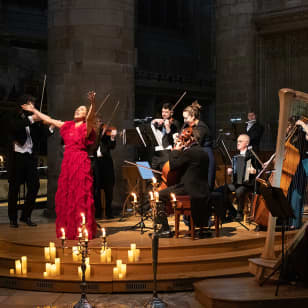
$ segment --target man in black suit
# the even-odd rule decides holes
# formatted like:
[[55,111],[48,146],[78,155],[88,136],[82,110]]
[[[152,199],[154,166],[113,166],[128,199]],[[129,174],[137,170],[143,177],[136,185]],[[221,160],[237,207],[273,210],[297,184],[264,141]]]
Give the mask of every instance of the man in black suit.
[[[17,217],[17,202],[20,185],[24,183],[27,185],[27,193],[20,220],[21,221],[32,227],[37,225],[31,221],[31,214],[35,205],[35,201],[39,188],[39,177],[37,167],[38,160],[37,156],[39,149],[40,142],[44,136],[47,136],[49,130],[41,125],[35,115],[31,115],[21,109],[16,115],[16,117],[11,119],[10,123],[9,134],[8,173],[9,188],[8,197],[8,214],[10,221],[10,226],[14,228],[18,228]],[[29,95],[24,95],[21,99],[21,104],[35,104],[35,98]]]
[[250,144],[248,145],[252,146],[254,151],[259,151],[259,147],[262,135],[263,135],[264,127],[257,122],[256,115],[254,111],[249,111],[247,117],[248,117],[248,121],[246,125],[246,130],[247,134],[250,138]]
[[[202,149],[198,143],[198,131],[194,129],[191,138],[187,144],[179,143],[175,145],[173,151],[170,152],[169,157],[170,171],[175,171],[179,172],[180,178],[179,183],[171,186],[159,192],[159,199],[164,202],[170,201],[170,193],[174,193],[177,195],[189,195],[191,199],[191,212],[194,223],[196,227],[202,228],[207,226],[210,213],[210,209],[208,204],[210,196],[208,181],[208,171],[209,161],[208,154]],[[169,227],[166,215],[165,217],[162,217],[162,232],[168,231]]]

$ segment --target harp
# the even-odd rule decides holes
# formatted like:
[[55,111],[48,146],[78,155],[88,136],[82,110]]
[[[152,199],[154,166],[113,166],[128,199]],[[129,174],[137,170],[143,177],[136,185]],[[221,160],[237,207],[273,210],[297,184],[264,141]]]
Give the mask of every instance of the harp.
[[[282,171],[285,155],[285,149],[286,133],[288,124],[288,120],[291,115],[298,115],[300,116],[308,114],[308,94],[290,89],[284,88],[279,90],[279,117],[278,132],[276,146],[275,172],[273,177],[272,186],[280,188]],[[257,280],[262,280],[265,273],[266,264],[270,264],[271,260],[275,260],[274,246],[275,236],[276,218],[269,214],[268,227],[264,250],[260,259],[254,264],[258,266],[255,272]]]

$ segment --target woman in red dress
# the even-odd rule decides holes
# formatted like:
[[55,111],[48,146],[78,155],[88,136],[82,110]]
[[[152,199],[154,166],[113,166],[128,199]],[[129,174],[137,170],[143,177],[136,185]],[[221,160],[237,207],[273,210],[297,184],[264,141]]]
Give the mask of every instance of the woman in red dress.
[[79,106],[75,111],[74,116],[74,120],[63,122],[52,118],[42,113],[30,105],[23,105],[22,108],[35,114],[43,121],[47,124],[60,128],[60,133],[64,141],[65,148],[60,175],[58,181],[58,187],[55,198],[55,208],[57,216],[56,221],[56,231],[58,239],[62,235],[61,228],[64,228],[66,237],[71,240],[77,239],[78,235],[78,228],[81,227],[82,218],[81,213],[85,215],[89,240],[96,236],[96,228],[95,213],[93,195],[93,181],[91,167],[91,163],[86,148],[95,142],[95,134],[94,125],[95,112],[94,108],[95,96],[95,92],[89,92],[88,97],[90,104],[89,110],[84,106]]

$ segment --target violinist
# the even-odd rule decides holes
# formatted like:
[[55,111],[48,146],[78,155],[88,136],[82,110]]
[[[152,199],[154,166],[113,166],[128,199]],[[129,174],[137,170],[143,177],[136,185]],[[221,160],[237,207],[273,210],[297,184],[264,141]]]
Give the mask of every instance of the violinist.
[[113,218],[112,208],[113,192],[115,181],[114,169],[112,156],[111,152],[116,146],[116,139],[117,131],[115,127],[109,126],[107,128],[106,124],[102,124],[102,120],[97,120],[98,130],[98,142],[97,147],[94,153],[93,163],[92,163],[94,179],[94,192],[95,214],[95,218],[102,218],[104,213],[102,213],[102,199],[101,201],[102,189],[105,194],[105,210],[106,218]]
[[178,121],[172,118],[173,113],[172,108],[172,104],[168,102],[163,104],[161,112],[162,118],[157,118],[151,121],[151,127],[154,134],[159,145],[155,147],[155,149],[151,164],[153,169],[162,170],[163,165],[168,159],[169,152],[170,152],[174,143],[173,135],[177,133],[180,129],[180,125]]
[[[179,175],[178,184],[173,185],[159,192],[159,197],[161,201],[166,202],[170,200],[170,193],[174,193],[177,195],[189,195],[191,198],[191,210],[192,216],[195,226],[200,228],[200,236],[204,235],[202,228],[207,226],[209,215],[210,214],[208,205],[209,195],[208,178],[207,180],[208,168],[208,156],[199,145],[199,137],[198,130],[193,128],[188,128],[183,130],[178,141],[169,155],[169,159],[170,171],[178,171]],[[169,227],[166,215],[165,217],[162,217],[162,232],[169,232]]]
[[184,123],[184,127],[192,127],[197,129],[200,137],[199,143],[202,148],[208,155],[209,160],[208,179],[209,187],[212,192],[215,184],[216,168],[215,160],[213,150],[212,148],[213,144],[212,136],[208,127],[204,122],[200,120],[200,114],[201,106],[195,101],[184,109],[183,114]]

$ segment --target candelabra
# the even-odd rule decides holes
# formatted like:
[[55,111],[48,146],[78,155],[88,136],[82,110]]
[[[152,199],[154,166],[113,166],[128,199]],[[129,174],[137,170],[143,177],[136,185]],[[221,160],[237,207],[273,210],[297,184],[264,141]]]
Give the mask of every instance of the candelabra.
[[90,304],[87,299],[86,292],[87,286],[86,277],[85,272],[86,274],[86,259],[88,255],[88,242],[87,238],[85,239],[81,239],[83,238],[79,237],[79,254],[81,254],[82,258],[81,268],[82,272],[82,281],[80,285],[81,291],[81,297],[79,301],[74,307],[75,308],[93,308]]

